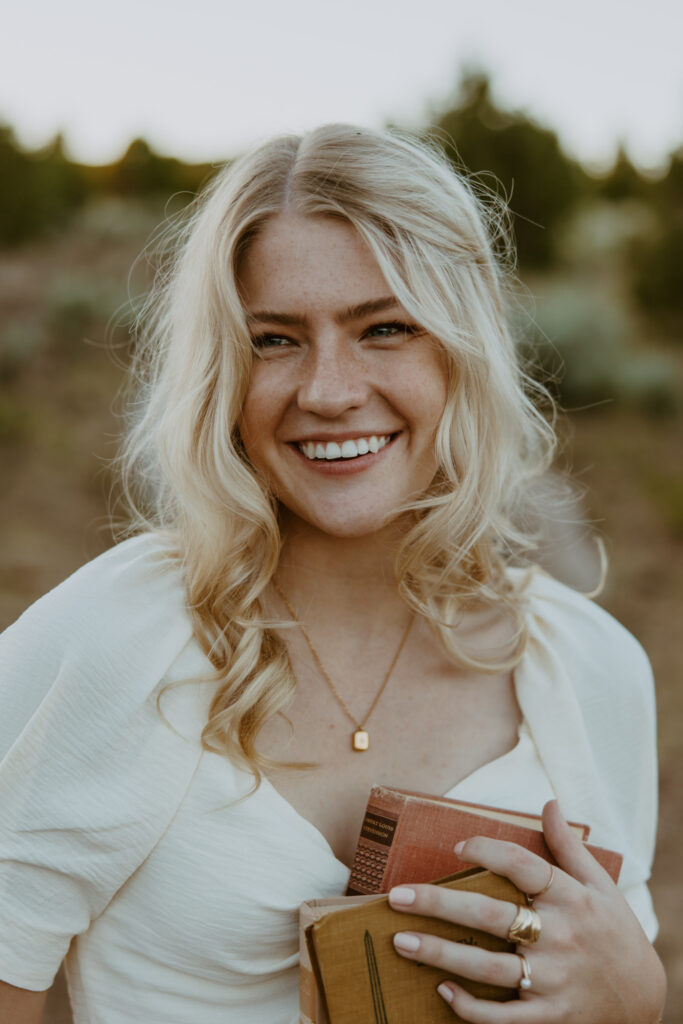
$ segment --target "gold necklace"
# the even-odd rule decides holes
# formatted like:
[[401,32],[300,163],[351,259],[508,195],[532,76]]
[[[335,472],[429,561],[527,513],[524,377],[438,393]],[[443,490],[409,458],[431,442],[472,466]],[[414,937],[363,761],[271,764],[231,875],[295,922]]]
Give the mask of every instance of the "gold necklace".
[[330,677],[325,669],[308,633],[295,612],[286,596],[278,584],[273,580],[273,586],[281,598],[291,616],[297,624],[308,646],[316,664],[336,700],[346,715],[355,727],[352,737],[352,750],[359,752],[366,751],[369,747],[369,734],[365,727],[380,698],[386,687],[407,639],[414,620],[414,614],[410,618],[388,670],[369,708],[362,721],[358,722],[335,687]]

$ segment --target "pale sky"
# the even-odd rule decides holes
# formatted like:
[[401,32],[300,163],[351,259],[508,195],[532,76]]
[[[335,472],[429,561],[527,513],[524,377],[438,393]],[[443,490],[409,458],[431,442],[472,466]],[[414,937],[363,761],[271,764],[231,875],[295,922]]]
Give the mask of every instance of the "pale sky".
[[73,157],[92,163],[115,160],[134,136],[144,136],[159,151],[192,160],[219,159],[235,153],[247,143],[279,131],[300,131],[325,121],[349,121],[377,127],[389,119],[405,125],[421,123],[427,105],[449,95],[464,63],[490,70],[497,99],[507,107],[523,108],[559,133],[567,151],[590,163],[608,163],[620,139],[641,166],[655,166],[683,142],[683,2],[677,0],[381,0],[118,0],[3,0],[0,76],[0,119],[12,125],[25,145],[38,146],[62,129]]

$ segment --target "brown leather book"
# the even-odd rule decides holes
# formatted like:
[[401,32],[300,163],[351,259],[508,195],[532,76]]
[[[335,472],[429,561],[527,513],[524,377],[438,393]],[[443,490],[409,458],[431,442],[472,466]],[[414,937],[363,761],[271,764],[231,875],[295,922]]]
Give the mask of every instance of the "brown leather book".
[[[454,853],[454,844],[477,834],[520,844],[551,863],[555,863],[543,836],[541,817],[518,812],[381,786],[372,787],[351,871],[347,895],[386,893],[396,884],[425,882],[454,873],[469,866]],[[587,848],[616,882],[621,868],[622,854],[586,843]],[[587,824],[569,823],[584,843],[590,833]]]
[[[512,944],[481,931],[419,915],[394,911],[385,897],[369,899],[355,898],[312,902],[311,915],[307,916],[307,905],[303,904],[301,920],[310,961],[321,1001],[316,1005],[314,987],[308,986],[309,1003],[302,999],[301,1021],[319,1024],[415,1024],[424,1022],[450,1024],[461,1020],[436,992],[437,984],[451,976],[443,970],[403,958],[393,950],[393,934],[402,930],[421,931],[496,951],[513,951]],[[476,891],[517,904],[524,902],[524,897],[509,881],[481,868],[473,868],[436,883],[450,888]],[[500,1001],[517,998],[517,990],[500,988],[463,979],[457,981],[478,997]]]
[[300,1009],[299,1024],[328,1024],[328,1018],[313,969],[306,936],[306,932],[311,925],[333,911],[367,903],[376,900],[377,896],[362,895],[349,897],[341,896],[312,899],[301,904],[299,911],[299,946],[300,958],[299,981]]

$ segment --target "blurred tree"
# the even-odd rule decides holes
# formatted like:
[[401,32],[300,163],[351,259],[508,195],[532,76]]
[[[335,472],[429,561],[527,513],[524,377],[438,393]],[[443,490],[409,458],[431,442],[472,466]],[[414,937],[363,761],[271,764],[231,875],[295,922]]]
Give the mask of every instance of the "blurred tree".
[[647,187],[647,182],[631,161],[624,146],[620,144],[614,163],[608,173],[597,180],[597,193],[606,199],[612,201],[618,201],[626,199],[642,199],[646,197]]
[[82,203],[86,195],[86,186],[81,167],[69,160],[65,152],[64,138],[60,132],[42,149],[29,155],[33,168],[33,181],[34,201],[38,200],[41,220],[45,223],[56,223],[63,219],[68,213]]
[[190,165],[171,157],[161,156],[152,149],[146,140],[139,138],[132,141],[121,159],[112,165],[88,169],[88,178],[94,191],[125,196],[147,197],[158,196],[168,197],[185,191],[195,194],[211,175],[213,168],[208,164]]
[[113,166],[111,179],[112,191],[126,195],[143,195],[153,193],[170,193],[177,188],[177,169],[180,162],[174,159],[162,157],[154,152],[143,138],[133,140],[119,162]]
[[31,233],[33,226],[33,213],[27,200],[27,179],[29,171],[29,162],[27,156],[19,149],[10,126],[2,125],[0,129],[0,178],[2,185],[0,192],[0,238],[4,242],[12,243]]
[[99,167],[80,165],[68,159],[62,135],[58,135],[44,147],[35,151],[25,150],[18,142],[11,127],[0,124],[0,245],[14,245],[36,236],[51,228],[61,226],[73,211],[91,196],[114,195],[166,201],[171,196],[191,199],[216,170],[209,164],[186,164],[177,159],[156,154],[145,140],[137,139],[132,142],[120,160],[112,164]]
[[635,295],[644,309],[649,313],[683,318],[683,146],[671,156],[667,173],[659,179],[648,183],[647,191],[649,203],[656,212],[658,227],[651,236],[640,240],[632,246],[631,257]]
[[[527,266],[544,266],[552,263],[557,256],[555,234],[561,221],[589,193],[590,187],[587,173],[564,153],[554,132],[539,125],[525,115],[499,109],[492,99],[489,77],[481,72],[470,72],[463,76],[451,105],[433,119],[434,134],[454,163],[482,176],[483,183],[509,199],[520,263]],[[483,172],[491,172],[497,181],[491,181]]]
[[15,244],[39,234],[48,228],[61,224],[71,211],[81,203],[85,195],[85,183],[80,169],[65,156],[63,138],[59,135],[42,149],[34,152],[27,152],[18,143],[11,128],[7,126],[0,126],[0,178],[2,185],[0,192],[0,244]]

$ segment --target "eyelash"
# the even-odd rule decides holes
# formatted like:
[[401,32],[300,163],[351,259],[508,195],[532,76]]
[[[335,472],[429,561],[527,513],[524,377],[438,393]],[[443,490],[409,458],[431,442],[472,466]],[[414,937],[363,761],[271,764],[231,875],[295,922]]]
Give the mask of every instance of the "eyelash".
[[[289,339],[283,336],[279,335],[265,333],[254,337],[250,340],[254,349],[260,349],[270,347],[274,341],[289,343]],[[272,347],[283,347],[285,346],[278,345]]]
[[374,332],[390,328],[394,333],[382,336],[386,337],[394,337],[402,334],[409,335],[418,333],[419,329],[416,325],[397,321],[390,321],[392,322],[380,323],[372,326],[365,332],[364,337]]
[[[394,333],[379,335],[380,337],[390,339],[402,335],[413,335],[418,333],[420,329],[416,325],[395,321],[379,323],[371,326],[363,333],[362,338],[366,338],[377,332],[389,329]],[[271,333],[266,333],[252,337],[252,345],[257,351],[271,347],[276,348],[282,348],[291,343],[291,339],[283,335]]]

